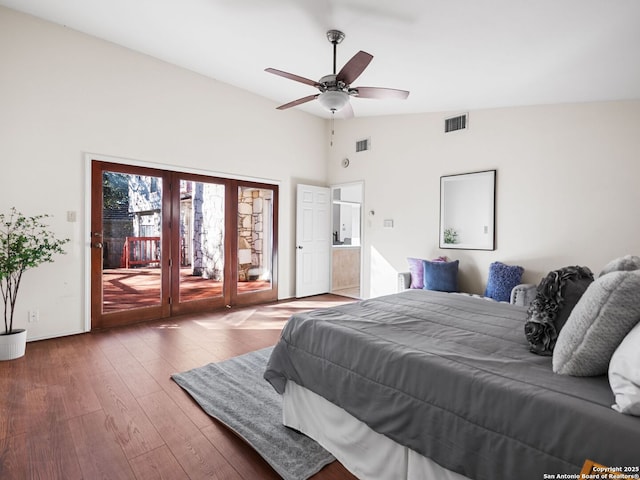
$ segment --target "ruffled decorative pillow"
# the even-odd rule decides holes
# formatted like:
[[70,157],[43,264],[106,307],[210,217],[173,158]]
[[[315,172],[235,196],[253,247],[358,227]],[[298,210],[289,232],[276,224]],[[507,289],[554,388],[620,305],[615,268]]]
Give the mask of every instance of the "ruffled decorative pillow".
[[528,310],[528,318],[525,324],[525,335],[529,343],[531,352],[541,355],[551,356],[553,352],[559,334],[571,312],[587,288],[593,281],[593,274],[587,267],[569,266],[551,272],[541,281],[537,288],[537,293]]

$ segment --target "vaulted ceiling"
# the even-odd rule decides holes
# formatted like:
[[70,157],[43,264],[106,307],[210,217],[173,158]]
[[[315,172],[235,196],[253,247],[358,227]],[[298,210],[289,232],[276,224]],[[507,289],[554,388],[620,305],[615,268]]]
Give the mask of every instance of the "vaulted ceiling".
[[[347,35],[337,49],[338,69],[361,49],[375,57],[355,84],[403,89],[412,92],[407,100],[380,100],[357,98],[351,100],[356,116],[467,110],[522,105],[630,99],[640,99],[640,0],[627,0],[219,0],[0,0],[0,4],[133,49],[274,100],[274,106],[318,92],[313,87],[264,72],[268,66],[315,80],[332,72],[332,47],[325,36],[328,29],[340,29]],[[331,116],[315,101],[294,107],[325,118]]]

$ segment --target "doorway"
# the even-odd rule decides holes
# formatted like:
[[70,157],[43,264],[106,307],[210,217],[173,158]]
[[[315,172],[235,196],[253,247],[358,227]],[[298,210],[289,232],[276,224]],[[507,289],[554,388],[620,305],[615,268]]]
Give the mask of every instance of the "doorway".
[[363,182],[347,183],[331,186],[332,211],[331,216],[332,225],[331,286],[331,293],[354,298],[362,298],[361,285],[362,243],[362,224]]
[[208,311],[218,308],[272,301],[277,300],[277,225],[278,189],[276,185],[222,178],[93,160],[91,166],[91,328],[101,328],[188,313]]

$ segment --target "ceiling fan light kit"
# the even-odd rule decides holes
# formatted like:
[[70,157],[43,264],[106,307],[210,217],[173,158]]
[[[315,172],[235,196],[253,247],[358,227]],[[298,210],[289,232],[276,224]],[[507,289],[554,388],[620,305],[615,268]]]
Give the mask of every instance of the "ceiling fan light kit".
[[327,90],[319,95],[318,100],[321,105],[327,110],[333,112],[340,111],[349,101],[349,96],[346,92],[335,90]]
[[384,99],[388,98],[405,99],[409,96],[409,91],[377,87],[350,87],[351,83],[359,77],[374,57],[365,51],[358,51],[343,67],[340,72],[336,73],[336,61],[337,45],[344,40],[345,34],[338,30],[329,30],[326,35],[328,40],[333,46],[333,73],[323,77],[317,82],[307,78],[272,68],[266,68],[265,71],[292,80],[312,86],[318,89],[321,93],[307,96],[279,106],[277,109],[284,110],[317,99],[323,108],[332,113],[343,111],[346,117],[354,116],[349,100],[350,97]]

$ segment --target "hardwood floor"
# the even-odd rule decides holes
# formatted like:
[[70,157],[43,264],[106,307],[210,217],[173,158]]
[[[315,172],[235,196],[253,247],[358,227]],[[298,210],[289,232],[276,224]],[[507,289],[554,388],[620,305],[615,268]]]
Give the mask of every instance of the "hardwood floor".
[[[291,313],[354,301],[349,298],[332,295],[322,295],[316,297],[156,321],[62,338],[28,343],[25,358],[0,363],[0,479],[17,479],[88,479],[166,479],[275,480],[281,478],[250,447],[220,423],[212,419],[170,378],[171,374],[229,358],[274,344]],[[313,480],[356,479],[335,461],[314,476]]]

